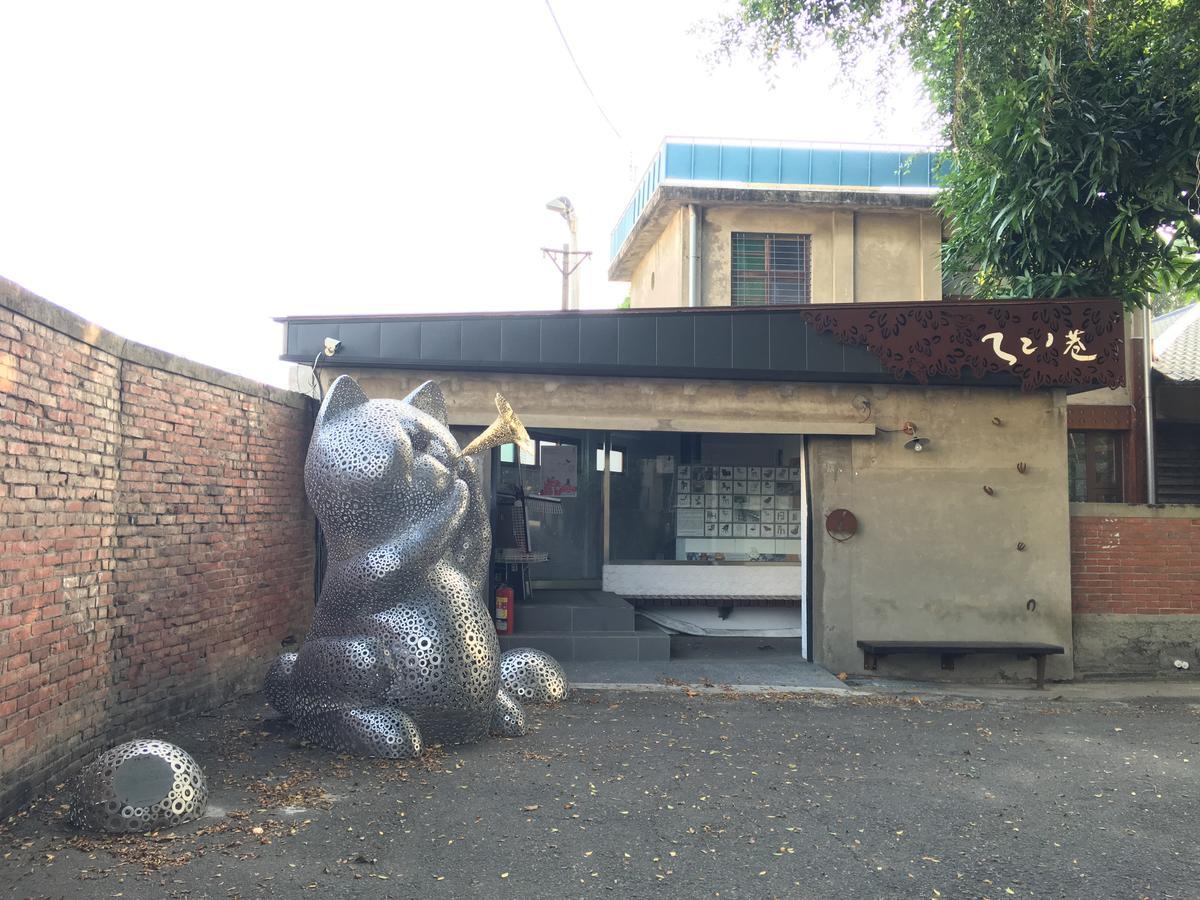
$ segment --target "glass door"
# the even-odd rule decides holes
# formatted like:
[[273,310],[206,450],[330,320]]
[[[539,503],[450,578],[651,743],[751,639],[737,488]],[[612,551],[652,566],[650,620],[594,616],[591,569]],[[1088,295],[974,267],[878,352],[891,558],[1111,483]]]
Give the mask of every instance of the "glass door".
[[504,492],[518,486],[524,498],[530,548],[532,552],[548,554],[549,560],[531,565],[530,576],[534,587],[600,588],[603,535],[603,477],[603,432],[529,429],[536,446],[533,453],[521,452],[513,444],[500,447],[497,491]]

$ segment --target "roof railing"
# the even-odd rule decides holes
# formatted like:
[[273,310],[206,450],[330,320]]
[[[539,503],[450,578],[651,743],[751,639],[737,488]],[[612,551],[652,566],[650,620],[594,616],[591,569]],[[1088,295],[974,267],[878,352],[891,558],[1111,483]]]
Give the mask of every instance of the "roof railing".
[[919,145],[816,142],[749,139],[668,137],[662,141],[610,236],[610,260],[616,258],[661,183],[770,188],[804,187],[927,193],[935,190],[948,164],[944,149]]

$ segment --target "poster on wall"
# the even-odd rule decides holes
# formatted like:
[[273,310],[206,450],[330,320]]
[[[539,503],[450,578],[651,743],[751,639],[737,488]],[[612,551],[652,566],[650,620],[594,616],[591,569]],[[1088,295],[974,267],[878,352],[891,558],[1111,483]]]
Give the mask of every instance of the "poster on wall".
[[805,531],[802,469],[798,466],[756,466],[704,465],[689,462],[675,467],[673,504],[676,521],[676,558],[691,560],[746,560],[800,562]]
[[700,537],[704,535],[705,517],[705,510],[682,510],[678,513],[676,534],[680,537]]
[[541,468],[543,479],[541,495],[551,497],[576,497],[578,485],[577,456],[577,448],[572,445],[560,445],[556,446],[542,446]]

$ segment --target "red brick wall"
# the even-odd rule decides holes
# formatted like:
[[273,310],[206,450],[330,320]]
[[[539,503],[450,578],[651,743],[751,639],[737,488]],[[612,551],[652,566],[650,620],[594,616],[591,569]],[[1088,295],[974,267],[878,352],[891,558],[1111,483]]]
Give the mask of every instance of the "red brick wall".
[[0,810],[10,807],[91,753],[148,729],[170,738],[169,719],[256,687],[286,635],[303,636],[313,602],[312,518],[303,498],[302,468],[310,420],[299,397],[124,342],[0,280],[0,635]]
[[1200,614],[1200,508],[1192,508],[1196,513],[1193,517],[1161,516],[1089,516],[1073,514],[1071,520],[1072,596],[1074,613],[1173,614]]

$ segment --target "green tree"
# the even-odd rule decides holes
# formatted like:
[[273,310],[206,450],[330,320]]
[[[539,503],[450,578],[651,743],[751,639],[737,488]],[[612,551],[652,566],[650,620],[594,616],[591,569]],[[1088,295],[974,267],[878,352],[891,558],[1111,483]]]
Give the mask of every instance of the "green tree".
[[1151,308],[1153,315],[1159,316],[1190,305],[1200,302],[1200,291],[1167,290],[1158,293],[1152,298]]
[[833,46],[851,78],[885,87],[892,68],[908,62],[923,79],[942,126],[954,162],[937,202],[950,227],[943,262],[950,289],[977,296],[1118,296],[1132,307],[1161,292],[1191,292],[1200,286],[1200,70],[1200,1],[1184,0],[742,0],[737,13],[718,22],[719,53],[745,48],[769,66],[786,56],[802,56],[817,45]]

